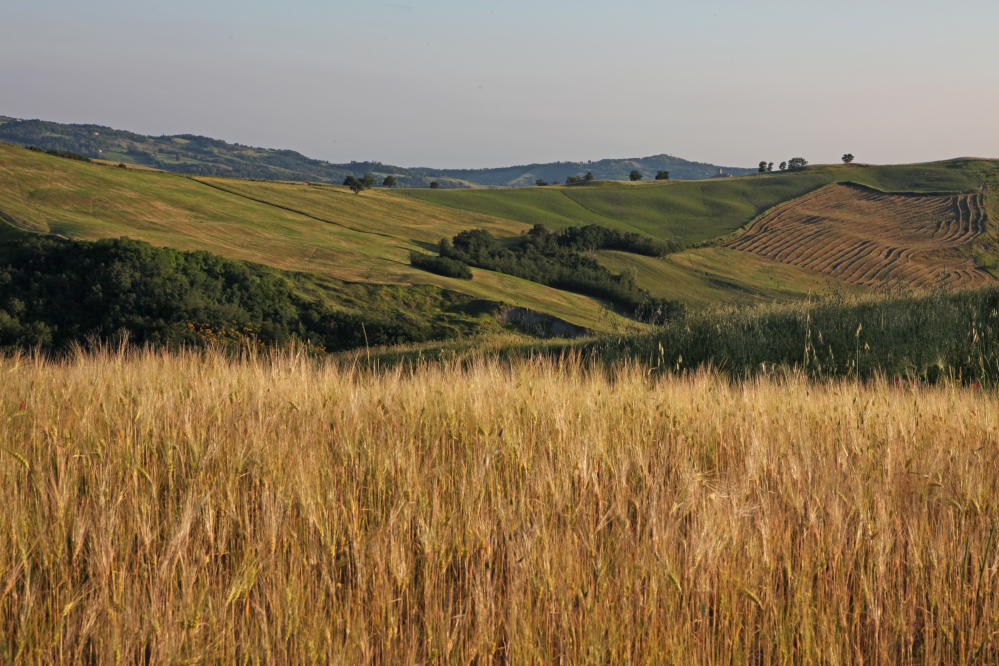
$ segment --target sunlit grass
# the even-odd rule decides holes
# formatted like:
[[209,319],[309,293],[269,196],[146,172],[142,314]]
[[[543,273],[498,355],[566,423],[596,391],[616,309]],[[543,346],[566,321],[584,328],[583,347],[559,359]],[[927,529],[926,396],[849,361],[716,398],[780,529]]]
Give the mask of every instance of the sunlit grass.
[[811,381],[795,374],[734,382],[709,370],[662,376],[634,363],[588,367],[574,360],[469,361],[376,371],[291,353],[234,360],[224,355],[102,351],[49,360],[16,355],[0,363],[0,663],[288,663],[731,664],[984,663],[995,660],[996,605],[999,403],[994,392],[947,383],[917,389],[888,382]]

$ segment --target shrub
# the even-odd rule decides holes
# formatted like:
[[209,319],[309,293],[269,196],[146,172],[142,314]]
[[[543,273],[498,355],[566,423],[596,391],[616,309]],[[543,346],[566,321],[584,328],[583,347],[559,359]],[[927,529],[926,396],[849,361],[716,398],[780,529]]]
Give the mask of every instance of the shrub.
[[480,229],[462,231],[450,241],[443,239],[440,243],[441,256],[461,263],[518,277],[544,285],[606,299],[626,309],[631,315],[646,321],[657,323],[685,314],[681,304],[653,297],[636,283],[634,273],[614,274],[591,257],[585,255],[584,251],[601,247],[638,248],[652,254],[660,254],[666,243],[593,225],[571,228],[552,233],[539,223],[525,234],[519,245],[509,248],[501,246],[488,231]]
[[449,277],[470,280],[473,276],[469,266],[459,261],[445,257],[415,252],[412,252],[410,256],[410,262],[412,266],[437,274]]
[[53,349],[94,338],[103,340],[127,338],[135,343],[167,346],[244,343],[251,342],[274,348],[296,340],[314,348],[335,351],[369,344],[391,344],[445,338],[455,334],[452,329],[418,320],[366,313],[362,315],[339,312],[297,294],[289,277],[276,269],[228,259],[205,252],[183,252],[125,238],[88,242],[30,235],[0,243],[0,347]]
[[93,161],[89,158],[74,152],[52,149],[45,151],[46,153],[53,156],[85,162],[90,162]]

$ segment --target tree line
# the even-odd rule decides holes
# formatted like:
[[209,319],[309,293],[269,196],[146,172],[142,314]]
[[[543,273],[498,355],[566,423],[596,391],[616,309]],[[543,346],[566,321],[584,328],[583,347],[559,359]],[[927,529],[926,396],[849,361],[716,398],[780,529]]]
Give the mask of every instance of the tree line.
[[442,238],[439,244],[439,257],[417,253],[412,254],[411,263],[415,266],[453,277],[471,278],[470,273],[458,275],[457,264],[495,271],[549,286],[605,299],[624,308],[627,314],[643,321],[658,323],[685,315],[683,303],[654,297],[645,289],[638,285],[632,272],[614,274],[588,253],[598,249],[616,249],[652,256],[661,256],[680,249],[679,244],[644,237],[638,234],[610,229],[596,225],[569,228],[552,232],[540,223],[524,234],[516,245],[509,247],[502,246],[487,230],[479,229],[462,231],[451,239]]
[[358,347],[415,342],[453,337],[458,331],[444,323],[376,313],[357,314],[339,311],[297,295],[288,276],[280,271],[252,263],[231,260],[206,252],[183,252],[125,238],[88,242],[25,234],[0,243],[0,348],[37,348],[53,350],[94,338],[173,347],[205,345],[209,342],[243,340],[274,349],[295,341],[318,350],[333,351]]

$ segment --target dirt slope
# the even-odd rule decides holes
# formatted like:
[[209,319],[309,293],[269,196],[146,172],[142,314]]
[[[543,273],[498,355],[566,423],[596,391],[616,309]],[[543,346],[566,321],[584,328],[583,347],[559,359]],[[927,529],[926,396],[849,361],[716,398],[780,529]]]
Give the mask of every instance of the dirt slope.
[[973,240],[984,231],[986,218],[980,194],[944,195],[887,194],[855,185],[833,184],[779,208],[757,221],[746,233],[723,246],[754,253],[780,262],[809,268],[849,283],[867,286],[886,286],[897,283],[910,288],[937,287],[951,288],[979,286],[995,281],[992,276],[976,267],[972,255]]

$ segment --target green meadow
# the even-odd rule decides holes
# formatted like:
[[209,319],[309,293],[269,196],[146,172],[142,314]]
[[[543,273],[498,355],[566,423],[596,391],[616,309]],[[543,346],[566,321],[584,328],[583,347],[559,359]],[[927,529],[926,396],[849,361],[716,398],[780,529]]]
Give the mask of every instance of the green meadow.
[[[845,286],[824,275],[743,252],[712,247],[713,240],[739,230],[767,210],[833,182],[854,182],[890,192],[970,192],[996,180],[995,163],[975,159],[902,166],[813,166],[803,170],[699,181],[639,182],[598,181],[579,185],[487,190],[370,189],[356,195],[344,187],[326,184],[186,176],[145,169],[123,169],[107,164],[76,162],[2,143],[0,147],[0,217],[21,230],[84,240],[124,236],[182,250],[206,250],[231,259],[250,261],[313,277],[299,284],[326,285],[311,292],[354,311],[365,308],[355,285],[388,285],[397,290],[416,285],[456,291],[487,302],[529,308],[598,332],[640,330],[644,327],[615,313],[604,301],[491,271],[473,269],[473,280],[460,280],[432,274],[409,265],[410,251],[435,252],[437,241],[467,229],[486,229],[499,239],[512,239],[539,222],[555,230],[577,224],[596,224],[696,246],[663,259],[601,249],[594,256],[613,272],[632,272],[652,296],[682,301],[694,309],[721,303],[742,305],[801,299],[811,294],[863,292],[861,288]],[[975,254],[982,266],[994,261],[994,224],[990,226]],[[985,203],[995,220],[995,185]]]
[[460,210],[512,220],[531,225],[541,223],[552,228],[581,224],[596,224],[645,233],[658,238],[675,239],[687,244],[703,242],[733,232],[769,208],[835,182],[853,182],[882,190],[926,193],[976,191],[981,183],[962,160],[929,164],[905,166],[822,165],[791,172],[774,172],[737,177],[692,181],[626,183],[614,181],[596,181],[587,184],[525,188],[509,190],[403,190],[398,195]]

